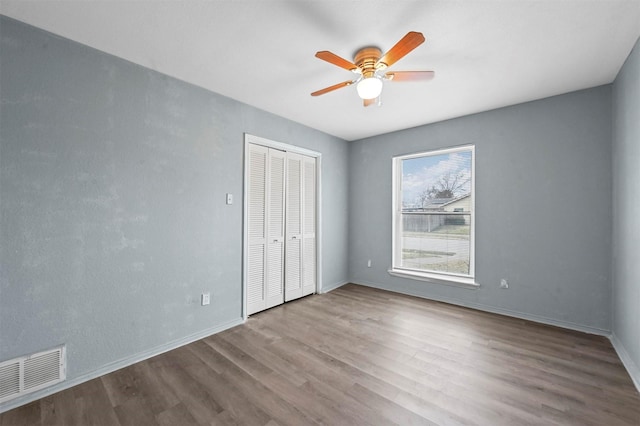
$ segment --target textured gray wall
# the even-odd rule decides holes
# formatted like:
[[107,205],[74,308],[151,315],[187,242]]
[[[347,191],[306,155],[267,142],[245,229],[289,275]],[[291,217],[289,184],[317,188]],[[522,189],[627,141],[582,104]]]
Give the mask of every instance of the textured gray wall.
[[[323,287],[331,287],[348,280],[347,247],[347,142],[1,16],[0,217],[0,361],[67,343],[69,379],[82,376],[119,361],[241,319],[243,152],[245,132],[322,152]],[[198,297],[206,290],[212,293],[212,305],[201,308]],[[235,204],[225,205],[225,193],[235,194]]]
[[[614,198],[613,209],[613,333],[622,345],[629,358],[626,363],[637,383],[640,387],[640,194],[640,39],[635,46],[615,81],[613,87],[613,189]],[[635,364],[630,366],[629,361]]]
[[[361,140],[350,144],[350,278],[354,282],[495,311],[528,317],[576,328],[606,331],[610,329],[611,173],[611,87],[605,86]],[[393,156],[463,144],[476,144],[476,278],[482,287],[472,290],[394,277],[386,273],[391,264],[391,168]],[[510,289],[498,289],[501,277],[509,279]],[[367,259],[372,259],[372,268],[367,268]]]

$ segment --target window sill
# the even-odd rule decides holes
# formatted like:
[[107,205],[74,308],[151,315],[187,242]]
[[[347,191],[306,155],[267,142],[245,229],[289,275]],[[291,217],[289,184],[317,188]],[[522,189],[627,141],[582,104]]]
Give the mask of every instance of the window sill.
[[398,269],[389,269],[388,272],[390,275],[398,277],[430,282],[440,284],[465,288],[468,289],[478,289],[481,284],[476,283],[473,278],[468,278],[452,276],[406,270]]

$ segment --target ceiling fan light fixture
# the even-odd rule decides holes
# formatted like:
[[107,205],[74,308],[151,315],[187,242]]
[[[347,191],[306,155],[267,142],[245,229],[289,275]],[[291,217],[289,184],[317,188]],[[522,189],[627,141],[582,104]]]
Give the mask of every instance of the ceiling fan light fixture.
[[364,78],[357,84],[356,89],[358,94],[361,99],[374,99],[378,97],[381,93],[383,85],[382,81],[379,77],[374,76],[370,77]]

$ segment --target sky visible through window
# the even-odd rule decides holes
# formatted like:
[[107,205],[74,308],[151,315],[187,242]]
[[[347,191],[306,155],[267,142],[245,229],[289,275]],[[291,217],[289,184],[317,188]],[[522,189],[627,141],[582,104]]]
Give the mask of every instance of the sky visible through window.
[[456,188],[455,197],[470,193],[471,189],[471,151],[462,151],[443,154],[406,159],[402,161],[402,199],[404,207],[419,207],[421,196],[430,189],[442,185],[443,180],[451,184],[456,177],[463,184]]

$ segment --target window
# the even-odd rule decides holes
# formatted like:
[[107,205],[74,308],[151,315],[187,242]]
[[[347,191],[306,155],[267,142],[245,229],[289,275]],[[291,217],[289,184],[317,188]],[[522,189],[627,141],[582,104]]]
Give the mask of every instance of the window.
[[477,287],[474,280],[474,145],[394,157],[393,162],[394,215],[393,238],[393,262],[390,274],[431,281],[439,281]]

